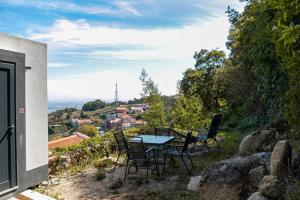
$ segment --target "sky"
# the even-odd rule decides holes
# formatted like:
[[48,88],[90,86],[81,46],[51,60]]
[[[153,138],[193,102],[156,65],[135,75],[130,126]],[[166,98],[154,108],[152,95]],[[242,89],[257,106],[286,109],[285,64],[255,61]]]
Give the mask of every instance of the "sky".
[[158,86],[163,95],[174,95],[177,91],[177,84],[185,70],[194,66],[193,54],[202,49],[213,49],[217,48],[228,53],[225,45],[230,24],[225,12],[228,6],[242,11],[244,4],[236,0],[88,0],[67,0],[63,1],[55,0],[0,0],[0,32],[22,37],[48,44],[48,100],[100,99],[109,101],[114,99],[116,81],[118,85],[119,100],[127,100],[140,97],[142,89],[139,77],[143,67]]

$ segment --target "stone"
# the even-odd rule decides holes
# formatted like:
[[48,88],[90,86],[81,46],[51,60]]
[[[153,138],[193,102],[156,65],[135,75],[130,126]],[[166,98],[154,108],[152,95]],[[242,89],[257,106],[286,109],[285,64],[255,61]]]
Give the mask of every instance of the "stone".
[[285,176],[288,172],[289,167],[291,167],[291,160],[292,158],[291,147],[288,141],[286,140],[282,140],[277,143],[273,150],[271,158],[270,173],[271,175],[280,176]]
[[249,170],[256,167],[260,166],[260,165],[265,167],[266,168],[269,162],[271,155],[270,153],[258,153],[253,155],[244,157],[239,156],[235,158],[224,160],[216,163],[212,165],[209,169],[204,172],[204,177],[205,181],[215,183],[238,183],[243,181],[247,178]]
[[278,140],[277,137],[279,135],[275,128],[274,130],[271,128],[269,129],[257,131],[254,132],[245,137],[241,142],[239,148],[239,153],[242,155],[259,152],[265,152],[272,151],[273,148]]
[[190,180],[187,186],[187,190],[196,191],[198,190],[201,182],[202,181],[205,179],[201,176],[194,176],[189,178],[191,179]]
[[285,195],[286,191],[286,186],[284,182],[279,177],[272,175],[266,175],[268,176],[264,176],[259,185],[259,191],[262,195],[272,199],[283,199]]
[[58,178],[54,178],[50,180],[52,186],[53,185],[59,185],[60,183],[60,179]]
[[260,192],[256,192],[252,194],[247,200],[269,200],[267,198],[263,196]]
[[249,182],[250,185],[255,188],[258,188],[259,184],[261,180],[265,175],[266,174],[266,170],[265,167],[261,166],[254,168],[250,170],[248,174]]
[[48,186],[49,184],[49,182],[48,181],[44,181],[40,184],[43,186]]

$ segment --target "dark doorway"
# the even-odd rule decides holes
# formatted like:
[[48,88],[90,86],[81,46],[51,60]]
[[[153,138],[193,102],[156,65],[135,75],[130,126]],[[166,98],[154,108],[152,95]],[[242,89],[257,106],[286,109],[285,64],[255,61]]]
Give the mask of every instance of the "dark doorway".
[[15,96],[15,70],[16,64],[7,62],[0,60],[0,192],[11,188],[16,186],[16,138],[15,125],[16,127],[15,118],[16,112],[15,103],[16,105]]

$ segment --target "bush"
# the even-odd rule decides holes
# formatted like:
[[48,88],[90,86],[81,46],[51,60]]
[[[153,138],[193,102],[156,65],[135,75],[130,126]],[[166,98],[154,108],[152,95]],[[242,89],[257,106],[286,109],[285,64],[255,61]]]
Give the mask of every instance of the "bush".
[[97,100],[90,102],[85,103],[82,108],[83,111],[94,111],[98,109],[101,109],[105,107],[105,102],[102,101],[98,99],[99,100]]
[[102,180],[106,177],[106,173],[104,169],[102,168],[98,168],[97,172],[95,176],[95,177],[97,181]]
[[[101,135],[84,140],[79,144],[72,145],[62,148],[56,148],[52,150],[53,156],[57,156],[59,157],[67,154],[71,154],[77,151],[83,152],[85,159],[80,160],[80,163],[76,164],[72,164],[63,170],[79,171],[84,167],[92,165],[100,167],[110,167],[108,166],[114,163],[110,163],[109,159],[105,159],[100,162],[102,163],[96,163],[99,161],[95,161],[109,156],[109,154],[117,152],[117,146],[115,140],[113,136],[113,132],[105,132],[105,134],[100,136]],[[124,134],[126,138],[131,137],[143,131],[143,129],[139,128],[132,128],[124,130]]]
[[95,126],[91,125],[82,125],[84,126],[80,126],[78,131],[83,134],[84,134],[90,137],[94,137],[98,135],[98,130]]

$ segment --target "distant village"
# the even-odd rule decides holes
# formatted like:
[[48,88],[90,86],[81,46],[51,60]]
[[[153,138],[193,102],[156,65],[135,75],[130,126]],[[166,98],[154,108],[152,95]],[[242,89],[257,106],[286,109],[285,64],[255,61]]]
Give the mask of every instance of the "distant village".
[[[147,122],[143,120],[134,118],[134,115],[139,114],[141,114],[147,111],[149,107],[147,104],[134,104],[136,105],[132,105],[128,110],[128,105],[120,105],[118,108],[117,106],[114,113],[110,113],[105,115],[105,119],[106,119],[102,125],[103,126],[97,126],[99,133],[104,133],[106,130],[117,129],[119,128],[124,129],[141,126],[146,125]],[[90,119],[73,118],[72,117],[71,122],[73,128],[77,128],[83,125],[87,124],[92,125],[96,123],[94,121]]]
[[[84,112],[76,110],[75,111],[66,109],[65,110],[57,111],[56,112],[60,113],[59,116],[60,121],[54,123],[55,117],[52,116],[51,120],[49,120],[49,129],[54,129],[59,130],[55,133],[49,133],[49,139],[48,148],[50,149],[58,147],[64,147],[75,144],[79,144],[83,140],[89,138],[88,134],[86,134],[80,130],[84,127],[92,127],[96,129],[98,135],[105,134],[105,132],[114,129],[126,129],[130,128],[143,126],[148,123],[141,118],[142,114],[146,112],[150,107],[146,104],[126,104],[126,103],[116,106],[110,106],[111,108],[108,112],[100,113],[102,114],[97,113],[93,116],[81,117],[81,114],[75,117],[71,117],[73,112]],[[67,120],[60,120],[66,115]],[[66,123],[68,128],[64,129],[63,127],[66,127]],[[101,117],[100,123],[98,122]]]

